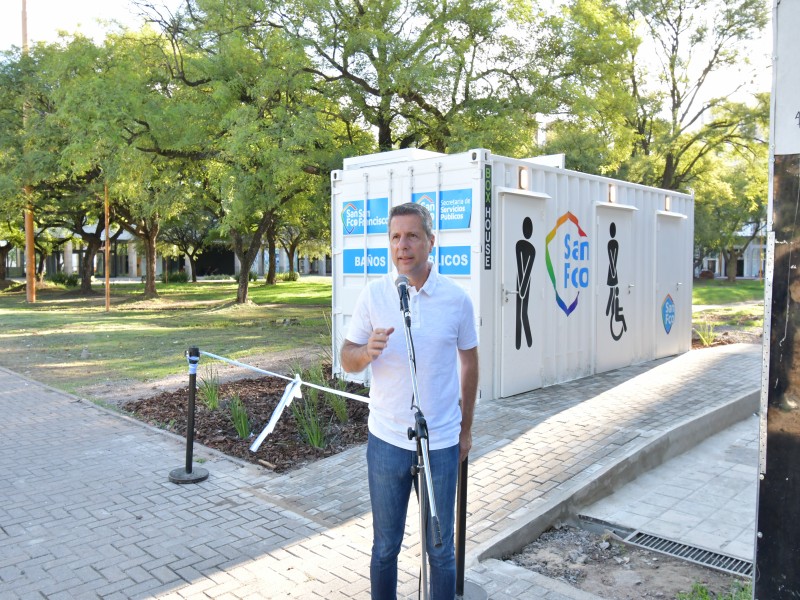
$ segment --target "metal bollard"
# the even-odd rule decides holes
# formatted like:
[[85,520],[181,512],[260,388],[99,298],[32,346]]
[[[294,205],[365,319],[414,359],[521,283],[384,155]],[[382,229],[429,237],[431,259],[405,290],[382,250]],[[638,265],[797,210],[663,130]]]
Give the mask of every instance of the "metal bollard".
[[467,498],[468,463],[468,455],[460,465],[457,485],[455,539],[456,575],[456,597],[465,600],[488,600],[488,594],[477,584],[471,581],[465,581],[465,554],[466,532]]
[[200,356],[199,347],[190,347],[187,353],[187,360],[189,364],[189,400],[187,409],[186,460],[185,467],[172,470],[169,475],[169,480],[174,483],[180,484],[201,482],[207,479],[209,474],[206,469],[199,467],[193,469],[193,458],[194,426],[196,391],[196,374]]

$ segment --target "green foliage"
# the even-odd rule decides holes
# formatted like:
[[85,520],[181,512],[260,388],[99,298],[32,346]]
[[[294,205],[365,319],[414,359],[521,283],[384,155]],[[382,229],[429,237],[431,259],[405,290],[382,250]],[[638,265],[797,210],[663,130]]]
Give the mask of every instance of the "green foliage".
[[170,271],[169,273],[163,272],[161,276],[161,283],[186,283],[189,281],[189,277],[188,273],[184,269],[179,271]]
[[258,275],[257,273],[253,271],[249,271],[248,276],[248,281],[250,282],[254,282],[258,280]]
[[698,323],[696,327],[692,328],[694,332],[696,332],[703,346],[707,347],[712,345],[715,341],[717,337],[717,333],[715,330],[714,325],[706,321],[703,321]]
[[[344,390],[346,386],[346,382],[342,380],[329,381],[325,376],[322,363],[317,362],[303,372],[302,377],[303,380],[322,387]],[[327,391],[323,393],[326,402],[330,407],[339,422],[343,424],[347,423],[349,419],[347,407],[347,400],[343,397],[335,393]],[[312,391],[317,392],[317,390]]]
[[70,288],[77,287],[79,282],[77,274],[67,274],[63,271],[58,271],[48,275],[48,279],[54,283],[65,286]]
[[279,277],[280,281],[287,282],[295,282],[299,280],[299,275],[297,271],[288,271],[280,274]]
[[238,436],[242,439],[247,439],[251,434],[251,429],[249,419],[245,407],[238,394],[234,394],[230,403],[230,409],[231,419]]
[[681,592],[676,596],[676,600],[751,600],[752,596],[752,583],[735,582],[732,586],[729,592],[725,592],[718,594],[712,592],[705,586],[695,582],[690,593]]
[[319,409],[319,391],[312,388],[305,388],[302,399],[295,400],[292,404],[292,412],[300,434],[306,443],[317,449],[324,449],[327,444],[325,429]]
[[[340,423],[344,424],[348,422],[349,418],[347,406],[347,399],[341,396],[331,392],[325,392],[325,397],[327,401]],[[344,391],[348,383],[343,379],[336,379],[328,386],[340,391]]]
[[201,400],[209,410],[215,410],[219,408],[220,401],[219,378],[213,364],[209,364],[205,369],[205,375],[201,376],[201,380],[198,389]]

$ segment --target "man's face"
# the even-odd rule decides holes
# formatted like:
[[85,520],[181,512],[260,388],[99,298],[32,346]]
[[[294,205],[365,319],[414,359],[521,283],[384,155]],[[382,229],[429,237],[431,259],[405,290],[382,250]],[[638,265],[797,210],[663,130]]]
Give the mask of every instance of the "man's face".
[[427,262],[434,243],[434,237],[427,238],[420,216],[413,215],[397,215],[392,218],[389,225],[390,229],[389,234],[392,260],[399,274],[406,275],[413,285],[419,279],[423,280],[427,275]]

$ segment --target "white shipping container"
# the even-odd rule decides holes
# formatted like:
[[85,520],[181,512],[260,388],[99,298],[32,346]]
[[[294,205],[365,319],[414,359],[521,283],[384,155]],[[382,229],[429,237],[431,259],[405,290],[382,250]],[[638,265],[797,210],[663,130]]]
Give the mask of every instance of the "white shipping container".
[[[389,208],[410,201],[426,204],[434,217],[435,246],[432,258],[438,271],[454,279],[469,292],[474,302],[479,339],[481,396],[502,397],[689,350],[691,345],[693,202],[692,196],[563,169],[553,157],[514,159],[478,149],[450,156],[421,150],[395,151],[344,160],[344,169],[332,172],[333,320],[334,373],[343,374],[337,358],[358,295],[369,280],[392,272],[388,235]],[[353,378],[368,382],[368,371]]]

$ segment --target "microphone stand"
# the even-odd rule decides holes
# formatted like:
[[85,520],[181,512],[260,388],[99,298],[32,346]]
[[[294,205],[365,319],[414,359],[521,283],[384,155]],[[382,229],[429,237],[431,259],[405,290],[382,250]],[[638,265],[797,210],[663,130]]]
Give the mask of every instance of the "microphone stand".
[[[428,600],[429,594],[427,567],[427,513],[430,512],[434,546],[438,548],[442,545],[441,529],[437,511],[430,467],[427,423],[420,407],[417,383],[415,356],[410,327],[411,322],[406,285],[398,285],[406,342],[412,387],[411,409],[415,411],[415,427],[408,427],[408,440],[416,439],[417,464],[411,468],[411,474],[416,480],[419,499],[420,521],[421,576],[422,598]],[[420,476],[422,481],[420,486]]]

